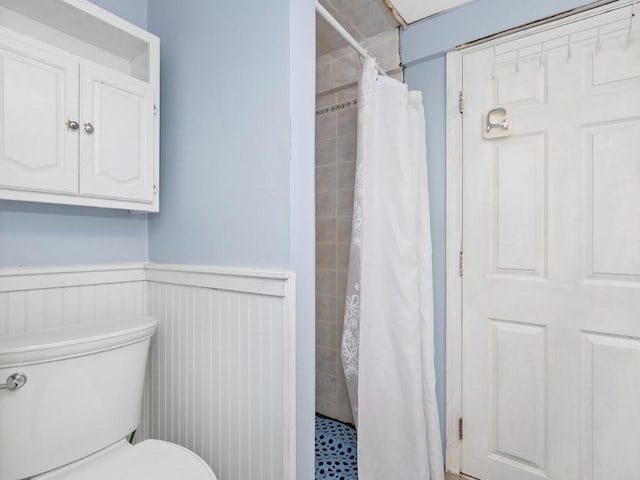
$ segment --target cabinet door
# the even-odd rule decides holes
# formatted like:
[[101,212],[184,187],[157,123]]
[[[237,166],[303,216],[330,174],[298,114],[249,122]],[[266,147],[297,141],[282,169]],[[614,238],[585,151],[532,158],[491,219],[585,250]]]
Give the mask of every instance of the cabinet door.
[[83,67],[81,78],[80,195],[144,202],[152,202],[154,195],[153,129],[153,97],[152,88],[149,84],[118,73],[95,68]]
[[77,194],[78,184],[78,131],[67,127],[67,120],[78,120],[78,87],[79,81],[78,64],[68,59],[62,58],[5,36],[0,36],[0,187],[5,188],[71,194]]

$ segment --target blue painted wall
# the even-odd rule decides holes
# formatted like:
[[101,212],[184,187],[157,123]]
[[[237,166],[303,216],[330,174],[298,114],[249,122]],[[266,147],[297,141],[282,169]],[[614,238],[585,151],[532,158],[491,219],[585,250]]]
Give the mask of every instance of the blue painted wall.
[[[93,208],[61,206],[19,202],[0,201],[0,267],[35,266],[147,261],[147,215],[133,215],[122,211]],[[147,0],[95,0],[94,3],[144,28],[146,27]]]
[[160,189],[161,213],[149,217],[149,255],[152,262],[163,262],[275,268],[290,267],[290,167],[291,145],[289,118],[289,0],[245,1],[241,7],[235,2],[153,0],[149,5],[149,30],[161,38],[161,176]]
[[534,2],[522,0],[477,0],[472,3],[414,24],[401,33],[401,52],[403,64],[407,67],[405,71],[405,80],[412,90],[422,90],[424,97],[428,157],[434,276],[435,347],[438,403],[440,411],[442,433],[444,438],[445,406],[445,369],[446,223],[446,66],[445,55],[458,45],[589,3],[585,0],[539,0]]
[[134,215],[115,210],[84,207],[72,207],[30,203],[0,201],[0,267],[97,264],[147,261],[147,222],[146,215]]
[[291,267],[296,273],[296,320],[297,426],[297,479],[314,479],[315,453],[315,237],[315,8],[313,0],[290,0],[290,50],[291,54],[290,77],[291,99],[291,145],[292,149],[291,170]]

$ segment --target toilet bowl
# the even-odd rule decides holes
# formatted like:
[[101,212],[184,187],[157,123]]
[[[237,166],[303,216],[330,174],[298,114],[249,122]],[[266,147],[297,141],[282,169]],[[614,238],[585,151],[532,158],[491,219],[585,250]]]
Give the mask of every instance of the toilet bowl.
[[216,480],[215,474],[199,456],[185,448],[169,442],[151,439],[132,445],[125,439],[139,427],[146,362],[150,340],[157,327],[157,321],[149,317],[68,326],[20,334],[0,336],[0,456],[0,480],[36,479],[41,480],[175,480]]
[[31,480],[160,480],[217,480],[215,476],[207,464],[199,457],[187,449],[172,443],[158,440],[146,440],[133,446],[124,439],[115,445],[85,459],[36,477]]

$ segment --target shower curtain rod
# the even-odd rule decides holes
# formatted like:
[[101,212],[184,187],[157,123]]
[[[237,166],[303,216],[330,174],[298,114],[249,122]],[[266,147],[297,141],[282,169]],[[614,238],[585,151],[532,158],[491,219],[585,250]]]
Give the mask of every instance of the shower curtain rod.
[[[350,34],[331,14],[331,13],[316,0],[316,10],[348,43],[362,58],[373,58]],[[388,76],[388,74],[376,63],[376,68],[381,75]]]

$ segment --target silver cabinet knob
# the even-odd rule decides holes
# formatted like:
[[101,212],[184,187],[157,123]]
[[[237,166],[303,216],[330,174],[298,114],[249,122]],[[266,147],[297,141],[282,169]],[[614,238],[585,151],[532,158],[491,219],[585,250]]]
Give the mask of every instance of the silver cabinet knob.
[[76,121],[72,121],[74,120],[67,119],[66,125],[68,130],[77,130],[79,127],[79,123]]
[[0,384],[0,389],[7,389],[13,391],[22,388],[26,384],[27,380],[27,376],[22,373],[18,372],[10,375],[7,379],[5,384]]
[[89,122],[84,124],[84,129],[87,134],[92,134],[94,131],[95,130],[93,125]]

